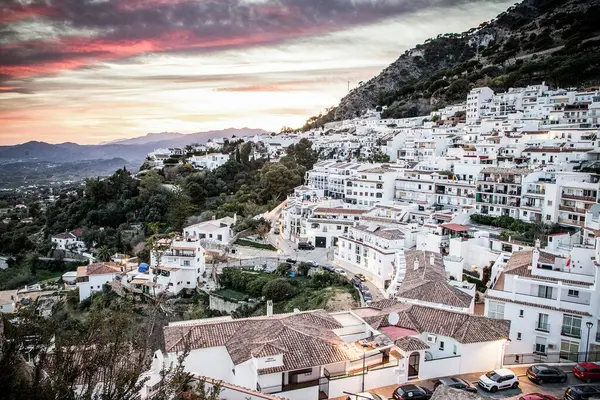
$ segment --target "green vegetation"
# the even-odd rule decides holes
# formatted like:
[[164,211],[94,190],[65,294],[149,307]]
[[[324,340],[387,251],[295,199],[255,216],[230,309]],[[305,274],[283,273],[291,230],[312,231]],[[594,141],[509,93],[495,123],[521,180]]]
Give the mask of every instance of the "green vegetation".
[[496,217],[479,214],[473,214],[470,217],[473,222],[478,224],[502,228],[501,237],[506,240],[509,238],[529,244],[533,244],[538,239],[544,242],[549,234],[564,231],[558,224],[547,224],[543,222],[533,223],[529,223],[507,216]]
[[269,243],[259,243],[254,241],[243,239],[237,239],[235,243],[236,244],[242,246],[252,247],[262,249],[271,250],[275,251],[278,249]]
[[487,86],[496,91],[505,91],[509,88],[544,82],[552,87],[583,87],[597,84],[600,77],[600,26],[597,22],[600,8],[598,4],[581,0],[554,1],[528,0],[514,5],[495,19],[463,33],[438,35],[408,50],[378,76],[354,89],[341,101],[339,106],[328,109],[326,113],[309,118],[301,129],[305,130],[322,127],[325,123],[359,116],[365,109],[380,106],[389,106],[381,115],[385,118],[402,118],[428,114],[432,110],[464,100],[471,88]]
[[[288,277],[291,268],[290,264],[282,263],[274,274],[269,274],[241,268],[224,268],[220,280],[220,285],[224,288],[217,293],[230,293],[226,297],[236,299],[244,295],[254,298],[262,297],[266,300],[273,300],[275,312],[290,312],[295,309],[304,310],[326,308],[330,299],[337,295],[348,294],[347,298],[357,303],[357,292],[347,279],[339,275],[325,271],[320,271],[308,276],[307,264],[300,263],[298,269],[298,275],[294,277]],[[260,307],[250,312],[255,314],[264,313],[264,308]]]

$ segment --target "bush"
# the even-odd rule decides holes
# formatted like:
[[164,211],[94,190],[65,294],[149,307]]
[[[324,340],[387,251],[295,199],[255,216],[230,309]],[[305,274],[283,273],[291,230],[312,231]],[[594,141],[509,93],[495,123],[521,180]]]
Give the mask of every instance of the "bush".
[[300,262],[297,267],[298,274],[302,276],[308,276],[311,266],[309,264],[302,262]]
[[236,244],[242,246],[252,247],[261,249],[272,250],[277,250],[277,248],[272,245],[268,243],[260,243],[248,240],[242,239],[237,239],[235,243]]
[[255,297],[260,297],[262,294],[263,288],[270,280],[272,280],[267,277],[261,276],[263,277],[257,277],[259,278],[253,280],[246,285],[246,291],[250,296]]
[[280,263],[276,270],[276,274],[280,276],[287,276],[291,270],[291,264],[287,263]]
[[276,302],[284,300],[291,297],[296,293],[293,287],[286,279],[282,278],[278,278],[267,283],[263,288],[262,293],[265,298]]

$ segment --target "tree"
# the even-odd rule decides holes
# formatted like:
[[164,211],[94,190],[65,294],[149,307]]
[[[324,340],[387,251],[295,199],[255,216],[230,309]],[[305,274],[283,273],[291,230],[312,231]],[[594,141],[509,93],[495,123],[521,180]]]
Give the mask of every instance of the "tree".
[[294,187],[298,186],[303,183],[304,168],[290,168],[290,167],[280,163],[269,163],[264,166],[261,171],[261,185],[263,189],[263,199],[279,199],[291,192]]
[[277,275],[283,276],[287,276],[291,270],[291,265],[288,263],[282,263],[280,264],[279,264],[276,270]]
[[182,190],[179,188],[170,193],[170,203],[168,217],[169,222],[174,230],[178,232],[182,230],[190,213],[192,209],[191,200],[189,196]]
[[272,280],[265,285],[263,289],[263,295],[266,299],[275,301],[275,302],[284,300],[294,295],[295,291],[292,285],[284,278],[277,278],[279,279]]
[[113,250],[106,246],[103,246],[98,249],[97,256],[98,260],[104,262],[110,261],[111,257],[113,254]]

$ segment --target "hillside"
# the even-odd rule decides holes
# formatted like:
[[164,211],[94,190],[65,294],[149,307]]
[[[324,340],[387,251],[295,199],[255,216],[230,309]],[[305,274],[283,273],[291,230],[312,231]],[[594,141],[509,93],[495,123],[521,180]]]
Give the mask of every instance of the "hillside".
[[378,75],[353,90],[325,115],[311,117],[302,129],[309,129],[330,121],[353,118],[368,108],[386,105],[390,107],[382,116],[393,118],[409,117],[427,114],[433,109],[465,100],[466,95],[472,87],[487,86],[500,91],[513,87],[545,82],[552,87],[582,86],[600,83],[600,0],[525,0],[500,14],[494,19],[464,33],[441,35],[407,51]]
[[148,135],[140,138],[128,139],[123,142],[119,142],[95,145],[81,145],[74,143],[51,144],[34,141],[12,146],[0,146],[0,164],[18,161],[54,162],[58,163],[106,159],[121,158],[137,167],[142,163],[148,153],[158,148],[181,147],[195,143],[205,143],[210,139],[260,134],[268,133],[261,129],[254,129],[244,128],[242,129],[229,129],[189,134],[178,134],[174,133],[160,134],[150,134],[151,139],[147,141]]

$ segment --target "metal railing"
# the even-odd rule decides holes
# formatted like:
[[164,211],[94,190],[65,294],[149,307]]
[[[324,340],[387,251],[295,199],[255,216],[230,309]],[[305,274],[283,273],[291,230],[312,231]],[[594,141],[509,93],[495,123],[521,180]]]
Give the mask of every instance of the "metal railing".
[[561,335],[576,338],[581,338],[581,328],[579,327],[569,326],[565,326],[563,325],[561,329]]
[[550,330],[550,324],[543,322],[537,321],[535,325],[535,330],[545,332],[549,332]]
[[300,389],[317,386],[323,385],[329,383],[329,378],[325,377],[319,377],[319,378],[303,382],[284,384],[269,386],[262,386],[257,382],[257,391],[264,393],[275,393],[288,391]]
[[[565,352],[559,351],[557,352],[544,352],[546,353],[539,352],[512,354],[506,354],[503,359],[503,365],[518,365],[523,364],[523,365],[543,363],[572,363],[581,362],[586,360],[586,352]],[[600,351],[587,352],[587,361],[597,362],[600,361]]]

